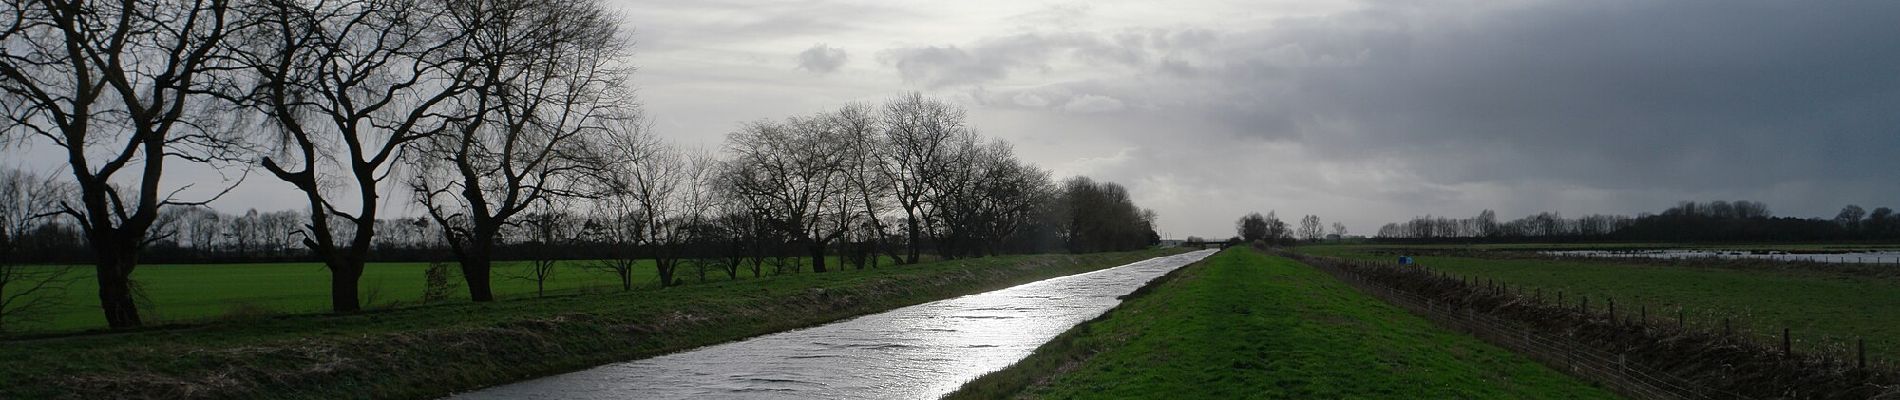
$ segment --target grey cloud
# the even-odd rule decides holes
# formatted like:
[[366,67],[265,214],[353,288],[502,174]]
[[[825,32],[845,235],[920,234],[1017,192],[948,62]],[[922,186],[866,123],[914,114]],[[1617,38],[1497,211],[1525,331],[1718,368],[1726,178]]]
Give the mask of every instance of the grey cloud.
[[1086,94],[1077,96],[1069,100],[1062,108],[1065,111],[1077,113],[1105,113],[1123,110],[1125,108],[1123,102],[1115,98],[1111,97],[1096,95],[1088,95]]
[[[1068,57],[1092,57],[1091,72],[1134,65],[1119,79],[1053,79],[1036,87],[987,93],[988,98],[1009,99],[1027,92],[1122,99],[1132,106],[1102,115],[1171,115],[1209,121],[1206,129],[1168,129],[1165,135],[1198,138],[1181,143],[1250,141],[1298,147],[1305,161],[1277,167],[1380,177],[1352,182],[1374,188],[1305,183],[1322,194],[1384,199],[1381,214],[1464,213],[1495,207],[1507,215],[1545,209],[1574,213],[1655,211],[1680,198],[1762,198],[1787,215],[1821,215],[1850,202],[1884,204],[1900,198],[1900,187],[1892,186],[1900,161],[1891,154],[1900,144],[1900,47],[1887,42],[1900,35],[1900,3],[1661,2],[1609,1],[1603,2],[1469,3],[1374,3],[1361,11],[1318,17],[1283,19],[1254,30],[1163,30],[1033,36],[1063,40],[1030,40],[1022,35],[979,41],[958,50],[985,73],[958,74],[929,62],[923,82],[978,84]],[[1139,183],[1186,164],[1206,170],[1254,168],[1257,161],[1208,160],[1192,151],[1143,154],[1119,168],[1097,169],[1107,178]],[[1140,136],[1162,133],[1129,129],[1099,129],[1091,140],[1143,141]],[[1214,192],[1232,180],[1174,180],[1168,186],[1194,185],[1183,192]],[[1035,49],[1007,63],[984,55],[1003,44]],[[1297,196],[1277,191],[1257,197],[1284,200]]]
[[[1411,153],[1431,178],[1447,182],[1504,182],[1553,181],[1602,188],[1672,187],[1705,190],[1761,186],[1784,180],[1892,178],[1893,159],[1885,153],[1900,146],[1900,115],[1882,111],[1900,103],[1900,48],[1875,44],[1875,38],[1900,37],[1900,24],[1890,23],[1900,8],[1890,3],[1858,3],[1852,6],[1818,7],[1782,3],[1614,2],[1561,2],[1490,12],[1464,26],[1440,22],[1458,17],[1421,7],[1386,25],[1356,21],[1288,33],[1278,42],[1335,54],[1360,54],[1356,61],[1340,66],[1295,66],[1300,105],[1283,111],[1301,123],[1302,133],[1322,151],[1374,146],[1387,155]],[[1353,121],[1351,132],[1306,128],[1337,120]]]
[[818,44],[797,54],[795,58],[798,64],[797,68],[816,73],[823,74],[834,72],[840,68],[846,63],[848,56],[843,49],[831,47],[824,44]]
[[926,46],[887,49],[879,53],[879,60],[895,67],[906,82],[919,83],[929,87],[979,85],[1009,77],[1012,73],[1025,70],[1053,71],[1055,61],[1091,64],[1099,69],[1113,66],[1138,67],[1147,64],[1155,53],[1146,47],[1154,42],[1138,36],[1120,42],[1113,37],[1084,33],[1066,33],[1025,33],[981,40],[968,46]]

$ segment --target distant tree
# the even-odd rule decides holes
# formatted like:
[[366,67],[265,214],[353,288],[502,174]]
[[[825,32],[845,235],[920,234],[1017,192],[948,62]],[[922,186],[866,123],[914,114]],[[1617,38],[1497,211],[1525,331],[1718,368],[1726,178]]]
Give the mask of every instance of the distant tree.
[[1900,218],[1896,218],[1892,209],[1887,207],[1878,207],[1871,212],[1863,225],[1863,229],[1864,233],[1870,236],[1882,238],[1891,237],[1896,227],[1900,225]]
[[1343,240],[1346,236],[1348,232],[1346,227],[1343,223],[1339,222],[1333,222],[1332,225],[1332,230],[1333,234],[1339,239]]
[[1474,223],[1478,236],[1485,237],[1495,237],[1502,234],[1494,211],[1487,209],[1482,211],[1475,219]]
[[1159,239],[1153,228],[1155,217],[1152,211],[1139,208],[1132,202],[1126,189],[1118,184],[1097,181],[1084,177],[1075,177],[1064,181],[1048,216],[1055,221],[1056,230],[1062,239],[1066,248],[1073,253],[1134,250],[1150,245]]
[[826,117],[832,126],[839,131],[849,155],[844,166],[849,187],[850,206],[862,214],[862,221],[853,240],[860,242],[862,254],[852,261],[861,269],[866,261],[874,267],[880,262],[878,255],[888,252],[892,259],[904,261],[905,252],[886,246],[895,241],[888,222],[884,217],[893,209],[898,199],[895,180],[899,174],[890,173],[895,162],[892,156],[897,149],[889,144],[885,122],[876,107],[865,104],[853,103],[828,113]]
[[521,218],[522,228],[526,230],[528,267],[524,272],[514,278],[533,282],[536,286],[536,297],[544,297],[546,285],[555,275],[557,265],[568,257],[563,250],[564,245],[575,239],[570,232],[575,222],[571,216],[559,210],[566,207],[558,207],[555,202],[545,202],[536,210],[526,214]]
[[1277,243],[1292,237],[1292,232],[1284,221],[1277,218],[1276,212],[1270,210],[1265,218],[1267,226],[1266,233],[1266,239],[1270,242]]
[[1307,215],[1302,218],[1298,232],[1301,240],[1308,241],[1317,241],[1324,235],[1324,226],[1317,215]]
[[59,203],[69,195],[68,189],[57,180],[14,169],[0,168],[0,332],[13,330],[22,323],[42,320],[48,317],[47,311],[63,305],[64,294],[75,269],[64,266],[30,266],[19,262],[30,244],[34,231],[54,223]]
[[1750,219],[1771,217],[1772,215],[1765,203],[1742,200],[1732,203],[1737,218]]
[[848,173],[844,167],[850,164],[849,143],[823,121],[806,118],[793,118],[783,121],[758,121],[742,126],[738,131],[728,135],[726,149],[733,156],[722,165],[719,181],[723,191],[731,195],[729,200],[755,206],[754,210],[775,226],[775,230],[787,234],[809,253],[815,273],[828,271],[825,256],[829,245],[844,234],[849,225],[836,223],[836,219],[857,217],[855,213],[839,214],[835,202],[850,202]]
[[970,136],[963,108],[944,101],[925,97],[919,93],[914,92],[884,103],[881,116],[885,136],[881,142],[884,156],[879,164],[886,180],[891,184],[895,202],[903,212],[908,250],[903,263],[910,264],[917,262],[925,238],[931,231],[927,201],[932,194],[933,182],[941,181],[941,176],[953,170],[951,163],[959,142],[970,142],[966,138]]
[[1268,237],[1269,233],[1269,224],[1266,217],[1256,212],[1252,212],[1242,217],[1236,221],[1236,226],[1237,234],[1243,241],[1250,242],[1262,240]]
[[1857,205],[1846,205],[1833,220],[1837,223],[1851,231],[1858,230],[1866,213],[1864,209]]

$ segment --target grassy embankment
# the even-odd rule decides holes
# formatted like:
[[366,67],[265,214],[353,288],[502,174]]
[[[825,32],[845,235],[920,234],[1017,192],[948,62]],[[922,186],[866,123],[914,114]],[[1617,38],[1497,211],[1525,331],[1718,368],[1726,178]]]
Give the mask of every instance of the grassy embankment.
[[1362,294],[1316,270],[1284,258],[1272,257],[1251,249],[1230,249],[1155,283],[1104,316],[1066,332],[1014,366],[973,381],[950,398],[1209,398],[1614,398],[1609,393],[1474,338],[1438,328],[1426,320]]
[[[320,263],[245,263],[237,264],[165,264],[143,265],[134,270],[133,278],[144,295],[140,310],[148,324],[190,323],[216,319],[245,318],[263,315],[320,313],[329,311],[329,271]],[[106,324],[98,305],[96,283],[91,266],[34,266],[28,268],[72,268],[63,292],[53,292],[61,298],[59,305],[29,324],[9,327],[10,333],[42,334],[104,328]],[[360,282],[366,308],[383,309],[419,305],[424,289],[426,263],[369,263]],[[609,271],[590,268],[591,261],[561,261],[545,286],[549,294],[566,294],[620,290],[620,279]],[[535,296],[536,282],[526,279],[528,266],[522,262],[501,262],[496,265],[493,291],[502,298]],[[635,288],[655,288],[659,282],[651,259],[632,269]],[[467,301],[468,295],[457,269],[452,262],[448,267],[455,271],[447,301]],[[696,271],[682,267],[676,278],[697,283]],[[708,281],[728,281],[723,270],[708,271]],[[750,279],[751,271],[742,268],[739,279]],[[836,268],[844,263],[834,257],[829,265]],[[891,265],[887,259],[879,265]]]
[[0,342],[0,398],[431,398],[454,392],[702,346],[950,297],[991,290],[1041,279],[1110,267],[1179,251],[1178,249],[1082,255],[1005,256],[822,274],[796,274],[763,279],[690,285],[676,288],[521,299],[482,304],[459,303],[413,307],[350,315],[299,315],[214,323],[193,327]]
[[[1542,290],[1547,296],[1558,291],[1566,292],[1569,301],[1576,301],[1578,295],[1590,295],[1593,307],[1602,307],[1605,297],[1614,298],[1622,312],[1635,312],[1645,305],[1652,319],[1673,323],[1679,309],[1685,310],[1690,324],[1717,329],[1723,318],[1732,318],[1735,330],[1755,332],[1758,337],[1778,343],[1782,328],[1792,330],[1796,352],[1832,347],[1841,352],[1854,338],[1866,338],[1868,355],[1900,360],[1900,307],[1900,279],[1852,274],[1809,268],[1723,267],[1724,263],[1676,263],[1641,259],[1557,260],[1530,258],[1425,255],[1418,258],[1420,264],[1449,273],[1481,279],[1494,279],[1525,290]],[[1362,246],[1305,246],[1295,250],[1310,254],[1387,261],[1393,246],[1366,245]],[[1404,247],[1410,249],[1463,249],[1461,245]],[[1784,248],[1759,245],[1755,248]]]

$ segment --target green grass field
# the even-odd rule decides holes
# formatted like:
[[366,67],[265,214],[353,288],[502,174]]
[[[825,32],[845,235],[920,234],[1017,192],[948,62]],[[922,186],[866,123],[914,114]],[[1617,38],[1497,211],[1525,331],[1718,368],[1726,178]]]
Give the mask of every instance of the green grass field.
[[1081,325],[1043,347],[1022,363],[972,382],[952,398],[988,399],[1005,397],[1063,399],[1179,398],[1184,399],[1294,398],[1615,398],[1609,393],[1474,338],[1437,328],[1426,320],[1362,294],[1310,267],[1250,249],[1231,249],[1181,271],[1095,321]]
[[[1715,329],[1724,317],[1735,318],[1735,329],[1755,332],[1759,338],[1777,340],[1783,327],[1793,331],[1795,351],[1841,350],[1856,338],[1866,338],[1869,354],[1900,360],[1900,296],[1900,280],[1803,269],[1741,269],[1611,260],[1565,260],[1420,256],[1419,264],[1454,274],[1501,281],[1530,290],[1563,291],[1573,303],[1579,294],[1591,296],[1593,307],[1602,307],[1605,298],[1614,298],[1623,312],[1636,312],[1645,305],[1653,318],[1673,323],[1679,307],[1685,310],[1691,324]],[[1357,246],[1305,246],[1296,250],[1310,254],[1385,261],[1391,255],[1371,253],[1391,246],[1365,245]],[[1784,246],[1756,246],[1760,248],[1789,248]]]
[[195,326],[29,339],[0,339],[0,398],[269,398],[302,399],[365,398],[440,398],[451,393],[802,327],[919,303],[1003,288],[1046,278],[1088,272],[1181,251],[1164,249],[1117,253],[1018,255],[952,260],[876,269],[772,276],[659,289],[510,299],[487,303],[451,302],[342,315],[314,314],[217,321]]
[[[220,318],[252,317],[262,314],[294,314],[329,312],[329,271],[320,263],[266,263],[262,264],[143,265],[134,270],[133,278],[144,295],[140,311],[148,324],[187,323]],[[98,305],[96,282],[91,267],[37,266],[28,268],[72,268],[59,306],[19,326],[8,326],[9,333],[48,333],[104,328],[106,324]],[[426,263],[369,263],[360,282],[365,308],[383,309],[418,305],[424,292]],[[619,278],[609,271],[587,268],[588,261],[565,261],[558,265],[547,283],[548,294],[570,294],[580,292],[619,291]],[[528,265],[522,262],[497,262],[494,274],[494,292],[502,298],[535,296],[536,283],[526,278]],[[647,260],[633,269],[636,289],[657,288],[658,278],[652,262]],[[465,301],[469,294],[452,262],[449,269],[456,271],[448,301]],[[690,283],[697,282],[697,273],[683,266],[676,276]],[[723,270],[708,271],[708,281],[728,281]],[[741,269],[740,279],[750,279],[750,270]],[[842,262],[834,258],[828,264],[836,269]],[[772,274],[768,265],[764,274]],[[879,265],[892,265],[888,260]]]

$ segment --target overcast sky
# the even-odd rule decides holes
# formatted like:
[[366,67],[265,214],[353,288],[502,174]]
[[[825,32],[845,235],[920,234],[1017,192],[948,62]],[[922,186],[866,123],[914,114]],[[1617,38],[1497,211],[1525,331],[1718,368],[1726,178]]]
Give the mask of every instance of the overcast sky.
[[[1062,176],[1084,175],[1125,184],[1139,204],[1157,211],[1168,236],[1231,236],[1233,219],[1249,211],[1276,211],[1287,221],[1308,213],[1346,223],[1355,234],[1373,233],[1379,224],[1422,214],[1467,216],[1489,207],[1508,219],[1547,209],[1567,214],[1656,212],[1680,200],[1765,200],[1777,215],[1830,216],[1846,203],[1900,207],[1900,2],[1586,1],[854,1],[608,0],[622,9],[636,41],[639,97],[663,136],[714,149],[740,122],[814,112],[852,101],[880,101],[913,89],[963,104],[982,133],[1014,142],[1020,155]],[[256,176],[238,192],[214,205],[221,209],[282,209],[297,204],[280,182]]]

